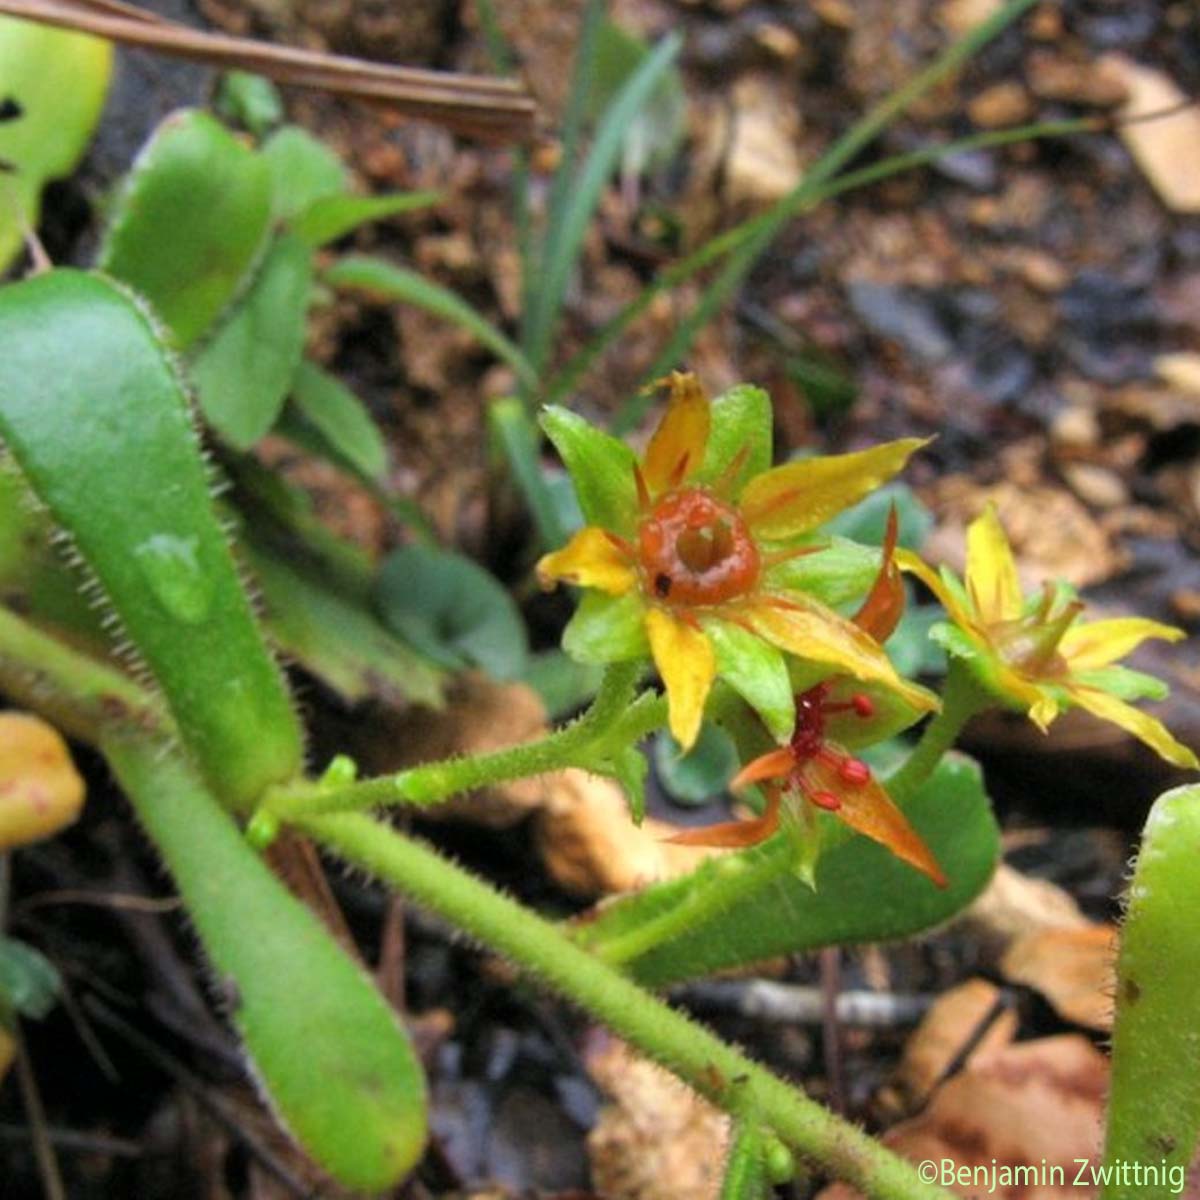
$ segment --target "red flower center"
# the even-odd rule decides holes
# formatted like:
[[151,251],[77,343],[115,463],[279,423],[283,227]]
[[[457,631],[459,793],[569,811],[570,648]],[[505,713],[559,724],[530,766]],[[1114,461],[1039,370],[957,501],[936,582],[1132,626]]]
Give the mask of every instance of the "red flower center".
[[658,500],[640,525],[638,536],[638,557],[644,580],[654,596],[665,603],[689,606],[716,605],[753,591],[760,573],[760,554],[745,522],[737,510],[699,487],[669,493]]

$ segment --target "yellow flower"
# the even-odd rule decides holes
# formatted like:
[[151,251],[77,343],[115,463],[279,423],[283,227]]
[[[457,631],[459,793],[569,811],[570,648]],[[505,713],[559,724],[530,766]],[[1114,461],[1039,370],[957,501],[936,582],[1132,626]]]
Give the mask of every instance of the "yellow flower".
[[1176,641],[1185,636],[1181,630],[1145,618],[1127,617],[1088,622],[1078,620],[1085,605],[1065,589],[1046,586],[1041,596],[1027,598],[1022,594],[1012,550],[992,505],[969,526],[965,580],[961,583],[945,568],[939,575],[910,552],[898,551],[899,564],[926,582],[944,606],[954,626],[941,630],[940,639],[951,653],[963,658],[990,691],[1025,711],[1043,732],[1062,710],[1075,704],[1131,733],[1177,767],[1200,767],[1195,753],[1177,741],[1158,720],[1130,705],[1127,700],[1165,696],[1166,688],[1155,678],[1114,665],[1148,637]]
[[718,672],[757,709],[778,741],[791,737],[795,704],[783,652],[893,690],[919,710],[937,707],[931,694],[901,679],[872,635],[792,584],[795,559],[822,548],[796,542],[894,476],[922,442],[912,438],[841,456],[806,459],[769,470],[769,403],[758,389],[738,389],[711,406],[692,374],[671,375],[669,404],[639,463],[624,446],[561,410],[550,410],[545,427],[567,461],[588,524],[563,548],[542,558],[537,569],[543,587],[565,582],[595,591],[604,599],[582,606],[563,642],[569,652],[585,643],[591,661],[611,661],[649,651],[668,691],[670,731],[685,750],[694,744],[711,684]]

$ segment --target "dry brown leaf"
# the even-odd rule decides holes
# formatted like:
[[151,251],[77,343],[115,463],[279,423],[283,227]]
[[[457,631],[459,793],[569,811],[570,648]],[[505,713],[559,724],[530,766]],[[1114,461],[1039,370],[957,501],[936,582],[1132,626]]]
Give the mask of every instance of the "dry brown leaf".
[[[956,1058],[988,1019],[1001,995],[999,987],[981,978],[973,978],[955,987],[938,998],[907,1042],[897,1075],[897,1082],[907,1097],[914,1101],[922,1101],[931,1092]],[[967,1069],[978,1065],[1013,1042],[1017,1031],[1017,1014],[1009,1008],[992,1020],[985,1033],[964,1063]]]
[[[1122,55],[1112,54],[1101,61],[1125,85],[1129,98],[1118,114],[1125,120],[1118,128],[1122,139],[1164,205],[1173,212],[1200,213],[1200,112],[1188,105],[1189,98],[1170,77],[1161,71],[1138,63]],[[1138,121],[1129,119],[1175,108],[1179,110],[1151,120]]]
[[1064,1019],[1090,1029],[1106,1031],[1112,1028],[1113,1002],[1118,931],[1111,925],[1092,925],[1084,928],[1040,930],[1021,937],[1012,944],[1001,960],[1000,969],[1008,981],[1031,987],[1041,993]]
[[548,778],[544,806],[537,819],[537,841],[549,872],[560,886],[586,897],[631,890],[686,873],[717,852],[709,849],[668,844],[665,839],[678,830],[675,826],[648,817],[641,826],[633,824],[624,792],[613,781],[570,769]]
[[1027,877],[1007,864],[1001,863],[988,886],[967,911],[965,918],[981,936],[1001,944],[1001,953],[1016,939],[1029,933],[1047,930],[1076,930],[1089,928],[1092,924],[1084,915],[1075,900],[1062,888],[1048,881]]
[[55,729],[35,715],[14,711],[0,712],[0,851],[48,838],[74,822],[82,809],[85,793],[84,782],[76,770],[65,742]]
[[593,1079],[615,1102],[603,1110],[587,1141],[594,1188],[608,1200],[707,1200],[719,1194],[729,1133],[729,1118],[684,1086],[678,1079],[607,1034],[597,1034],[597,1047],[586,1055],[586,1065]]
[[[1030,1166],[1061,1167],[1064,1182],[1042,1184],[1040,1179],[1014,1186],[999,1186],[989,1193],[986,1174],[979,1183],[952,1188],[960,1195],[988,1195],[1015,1200],[1084,1200],[1096,1196],[1093,1188],[1072,1185],[1079,1159],[1095,1159],[1100,1150],[1103,1103],[1108,1081],[1108,1063],[1103,1054],[1081,1035],[1070,1034],[1015,1044],[999,1050],[942,1085],[921,1115],[894,1127],[884,1137],[885,1144],[912,1162],[951,1160],[959,1167]],[[842,1183],[823,1190],[820,1200],[851,1200],[859,1194]]]

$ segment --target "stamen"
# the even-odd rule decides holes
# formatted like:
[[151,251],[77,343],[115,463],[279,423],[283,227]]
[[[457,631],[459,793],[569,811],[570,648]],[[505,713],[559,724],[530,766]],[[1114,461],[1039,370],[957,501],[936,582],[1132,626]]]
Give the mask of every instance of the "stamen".
[[847,758],[840,765],[838,769],[840,778],[849,785],[860,786],[868,783],[871,779],[871,770],[863,761],[852,758]]
[[863,719],[871,718],[874,715],[876,710],[874,701],[869,696],[864,693],[855,693],[851,698],[850,702],[857,716]]
[[835,794],[826,790],[818,790],[808,793],[809,800],[818,807],[831,812],[837,812],[842,806],[842,802]]

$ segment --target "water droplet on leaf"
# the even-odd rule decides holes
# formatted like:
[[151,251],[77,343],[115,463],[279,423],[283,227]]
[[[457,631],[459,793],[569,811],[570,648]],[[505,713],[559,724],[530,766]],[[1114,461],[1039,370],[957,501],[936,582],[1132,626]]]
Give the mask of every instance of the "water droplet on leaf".
[[152,536],[138,546],[134,553],[153,595],[170,615],[187,624],[198,624],[208,616],[212,590],[211,582],[203,570],[198,557],[198,540],[195,536],[183,537],[163,533]]

